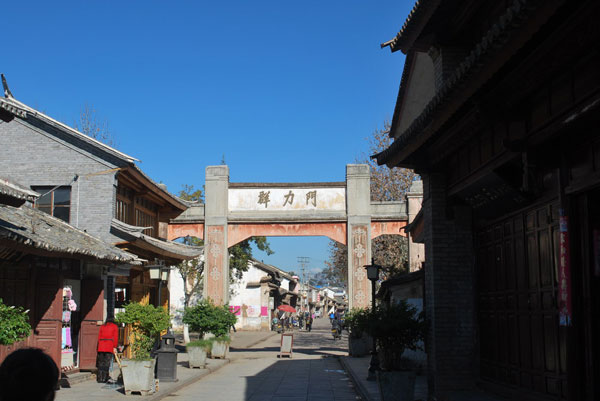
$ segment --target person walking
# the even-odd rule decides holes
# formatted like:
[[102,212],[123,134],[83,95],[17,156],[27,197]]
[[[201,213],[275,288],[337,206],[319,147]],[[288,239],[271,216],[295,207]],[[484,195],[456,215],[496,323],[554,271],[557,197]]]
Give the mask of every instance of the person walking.
[[118,344],[118,327],[114,322],[114,318],[108,318],[100,328],[98,336],[98,349],[96,362],[96,366],[98,370],[97,377],[97,383],[106,383],[109,379],[109,370],[114,354],[117,350]]
[[313,319],[312,315],[309,315],[306,321],[306,327],[308,332],[310,332],[312,328]]

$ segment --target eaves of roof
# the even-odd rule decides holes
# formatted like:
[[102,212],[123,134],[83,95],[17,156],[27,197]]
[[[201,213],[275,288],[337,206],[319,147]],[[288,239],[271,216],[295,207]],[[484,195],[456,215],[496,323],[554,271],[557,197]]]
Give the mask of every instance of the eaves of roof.
[[286,272],[274,266],[263,263],[253,258],[250,258],[251,263],[252,263],[257,267],[263,270],[274,273],[293,282],[298,282],[294,279],[293,279],[291,275],[290,275]]
[[[371,156],[380,165],[385,164],[391,167],[400,165],[406,157],[437,132],[444,122],[457,110],[459,106],[455,106],[454,110],[447,110],[450,98],[462,105],[468,98],[462,90],[467,81],[474,82],[472,77],[481,70],[488,58],[498,53],[511,38],[511,31],[524,24],[538,7],[540,0],[514,0],[512,4],[474,47],[469,54],[459,65],[451,76],[446,80],[421,113],[412,123],[388,148],[381,152]],[[439,118],[442,111],[448,111],[445,119]],[[528,38],[522,38],[523,42]]]
[[394,38],[380,45],[383,48],[389,46],[391,51],[394,52],[401,49],[405,54],[412,45],[441,2],[441,0],[417,0],[399,32],[398,32]]
[[166,241],[151,237],[142,233],[144,227],[133,226],[122,222],[114,218],[111,223],[111,230],[114,230],[134,245],[161,255],[180,260],[188,260],[199,256],[204,252],[204,247],[191,246],[170,241]]
[[28,201],[32,202],[39,198],[40,194],[27,188],[17,184],[4,178],[0,178],[0,195],[8,196],[19,200]]
[[0,98],[0,108],[4,109],[19,118],[25,120],[29,118],[34,118],[43,122],[63,132],[89,144],[127,163],[132,163],[139,160],[115,149],[89,136],[84,134],[65,124],[56,120],[41,112],[32,108],[13,98],[6,98]]
[[147,188],[151,190],[155,195],[169,203],[170,205],[183,212],[189,207],[189,203],[174,195],[162,188],[148,176],[136,165],[132,163],[132,165],[121,170],[122,173],[125,172],[130,174]]
[[90,258],[115,263],[137,264],[135,255],[129,253],[119,249],[87,233],[76,228],[61,220],[28,206],[15,207],[6,205],[0,205],[0,239],[8,241],[44,252],[70,254],[74,257]]

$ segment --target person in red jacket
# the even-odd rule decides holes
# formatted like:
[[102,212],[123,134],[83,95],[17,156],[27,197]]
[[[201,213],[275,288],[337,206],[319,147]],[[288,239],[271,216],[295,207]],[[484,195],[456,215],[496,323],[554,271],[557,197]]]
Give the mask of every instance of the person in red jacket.
[[98,369],[97,378],[97,383],[106,383],[109,379],[109,370],[112,359],[118,345],[118,327],[114,322],[114,318],[108,318],[104,324],[100,328],[98,338],[98,348],[96,364]]

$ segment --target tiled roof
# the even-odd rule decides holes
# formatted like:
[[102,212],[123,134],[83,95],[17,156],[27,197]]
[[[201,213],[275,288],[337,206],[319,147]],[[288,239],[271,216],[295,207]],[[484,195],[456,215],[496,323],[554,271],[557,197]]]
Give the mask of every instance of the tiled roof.
[[20,185],[0,177],[0,195],[5,195],[17,199],[32,202],[39,198],[40,194]]
[[121,250],[74,227],[61,220],[28,206],[15,207],[6,205],[0,205],[0,239],[11,241],[30,247],[50,252],[57,252],[71,254],[75,257],[89,257],[110,262],[136,264],[134,255]]
[[170,254],[179,256],[179,258],[185,260],[194,258],[201,255],[204,251],[204,247],[191,246],[175,242],[162,240],[143,234],[142,231],[147,228],[143,227],[133,226],[122,222],[116,219],[113,219],[110,227],[120,233],[124,234],[125,238],[129,237],[136,240],[141,241],[155,248],[159,251],[164,251]]
[[459,65],[454,72],[443,84],[421,113],[403,133],[385,150],[370,157],[376,158],[379,165],[387,163],[395,153],[399,151],[410,142],[429,125],[436,115],[443,107],[451,96],[460,95],[459,88],[471,75],[480,69],[484,62],[483,57],[499,50],[508,40],[510,30],[522,24],[525,18],[532,12],[532,8],[528,6],[529,0],[514,0],[513,3],[472,50],[469,54]]

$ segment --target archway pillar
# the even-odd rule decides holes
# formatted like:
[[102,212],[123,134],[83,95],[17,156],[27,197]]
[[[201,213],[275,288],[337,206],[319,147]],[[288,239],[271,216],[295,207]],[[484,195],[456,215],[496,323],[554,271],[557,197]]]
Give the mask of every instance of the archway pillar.
[[346,192],[347,212],[348,258],[348,299],[350,308],[357,307],[361,308],[369,306],[371,298],[371,286],[366,274],[365,266],[371,258],[371,214],[370,191],[370,171],[368,165],[360,165],[352,164],[346,166]]
[[205,247],[204,296],[211,299],[217,304],[221,305],[228,302],[229,294],[229,258],[227,245],[228,241],[228,226],[227,228],[229,172],[228,165],[206,166],[205,196],[205,222],[204,229]]

